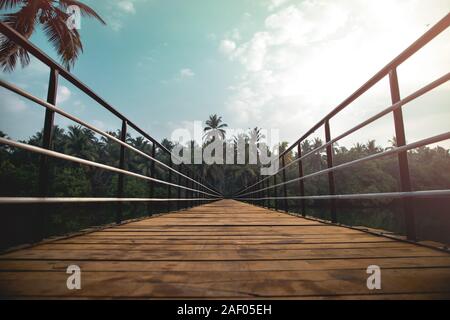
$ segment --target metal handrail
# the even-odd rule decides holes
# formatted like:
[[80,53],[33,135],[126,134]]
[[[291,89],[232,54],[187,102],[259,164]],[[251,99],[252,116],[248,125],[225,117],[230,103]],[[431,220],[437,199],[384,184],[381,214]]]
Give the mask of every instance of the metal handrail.
[[207,202],[216,200],[216,198],[149,198],[105,198],[99,197],[91,198],[81,197],[83,198],[71,197],[52,197],[48,198],[42,197],[0,197],[0,204],[33,204],[46,203],[44,204],[53,203],[116,203],[127,202],[131,203],[136,202],[165,202],[169,201],[172,202],[203,201]]
[[446,197],[450,196],[450,190],[426,190],[424,191],[398,192],[367,193],[363,194],[351,194],[329,195],[303,196],[274,197],[252,198],[241,198],[241,200],[254,201],[276,200],[280,199],[293,200],[328,200],[332,199],[339,200],[357,200],[361,199],[370,200],[384,199],[388,198],[393,199],[420,198],[425,198]]
[[370,155],[356,160],[351,161],[306,175],[286,181],[264,188],[254,191],[239,195],[239,198],[246,195],[254,194],[258,192],[270,190],[282,186],[284,186],[291,183],[296,182],[328,173],[348,168],[369,161],[414,149],[418,148],[423,146],[432,144],[450,139],[450,131],[436,136],[420,140],[416,142],[400,147],[393,148],[389,150],[382,152]]
[[204,194],[212,196],[217,197],[216,195],[195,189],[179,185],[162,180],[140,174],[111,166],[88,160],[73,156],[39,147],[19,142],[4,138],[0,138],[0,144],[2,144],[36,153],[52,157],[94,167],[138,178],[154,182],[168,186],[172,186],[186,190]]
[[408,59],[432,40],[448,28],[450,24],[450,13],[449,13],[433,26],[423,35],[390,62],[345,100],[330,112],[317,123],[280,155],[280,158],[295,148],[295,146],[302,142],[323,125],[341,111],[353,102],[376,84],[391,72]]
[[97,128],[59,108],[32,95],[12,84],[0,79],[0,86],[13,92],[23,97],[55,112],[95,132],[104,137],[112,140],[128,149],[133,151],[146,158],[175,173],[180,175],[184,178],[189,180],[197,184],[206,188],[215,194],[220,196],[220,194],[199,182],[187,176],[173,168],[167,165],[155,158],[145,153],[123,141],[117,138],[112,135]]
[[[99,104],[136,131],[155,145],[160,149],[172,156],[180,159],[168,149],[152,137],[133,122],[98,95],[91,89],[46,54],[18,32],[3,22],[0,22],[0,32],[13,41],[46,65],[53,71],[57,70],[57,74],[64,78]],[[215,190],[213,190],[218,194],[221,193]],[[187,167],[189,171],[191,168]],[[210,188],[214,189],[210,186]]]
[[[443,84],[450,80],[450,72],[416,91],[400,101],[392,105],[357,125],[341,134],[335,138],[324,144],[293,160],[286,165],[281,167],[273,174],[278,174],[283,171],[295,164],[308,158],[323,149],[334,144],[358,130],[363,128],[384,116],[396,110],[405,106],[409,103]],[[235,196],[239,195],[250,188],[255,186],[259,183],[264,182],[272,176],[268,176],[254,184],[249,186],[242,190],[238,192]]]
[[[402,111],[402,107],[408,103],[450,80],[450,72],[411,94],[401,100],[396,68],[449,27],[450,23],[450,12],[417,40],[370,79],[351,95],[313,126],[293,144],[283,152],[277,156],[281,161],[282,165],[275,173],[263,178],[257,177],[255,182],[244,187],[234,194],[234,198],[247,201],[275,200],[275,209],[278,209],[278,200],[284,200],[284,211],[289,212],[288,199],[299,199],[305,216],[305,199],[324,199],[324,196],[317,196],[305,197],[303,180],[323,174],[328,174],[328,185],[330,194],[326,196],[330,200],[331,222],[337,223],[336,208],[336,202],[342,195],[335,195],[335,188],[334,171],[389,155],[396,154],[398,158],[401,188],[400,194],[412,194],[412,189],[407,155],[407,151],[422,146],[445,140],[450,138],[450,132],[410,144],[406,144],[405,132]],[[394,116],[395,133],[397,140],[397,148],[335,166],[333,164],[333,144],[391,112]],[[334,138],[331,137],[330,120],[386,76],[389,76],[392,105]],[[303,175],[303,160],[326,148],[327,169],[318,171],[308,175]],[[322,126],[325,130],[326,143],[302,155],[301,143]],[[405,215],[407,239],[416,240],[414,216],[414,209],[410,201],[402,201]],[[286,185],[298,181],[300,196],[288,198]],[[286,169],[297,163],[300,177],[286,181]],[[285,158],[296,146],[298,150],[298,157],[286,165]],[[277,184],[277,177],[278,173],[282,173],[282,182]],[[278,196],[277,188],[283,187],[283,196]],[[269,196],[268,190],[274,190],[275,197]],[[273,176],[273,186],[270,185],[270,180]],[[243,198],[249,195],[254,195],[250,198]],[[265,191],[266,196],[260,196]],[[270,201],[266,205],[270,208]]]
[[[45,115],[42,148],[2,138],[0,140],[0,144],[3,144],[41,154],[39,173],[39,197],[0,197],[0,204],[25,203],[40,203],[44,204],[70,202],[118,202],[118,208],[115,221],[119,224],[122,220],[122,203],[127,202],[162,202],[160,198],[153,197],[155,183],[167,186],[167,196],[166,200],[168,212],[171,208],[171,203],[177,202],[177,209],[191,207],[206,201],[214,201],[223,197],[222,194],[181,161],[181,159],[108,103],[82,82],[38,48],[22,35],[7,24],[0,22],[0,33],[24,49],[50,68],[47,102],[42,100],[19,88],[0,79],[0,86],[36,103],[45,108]],[[48,157],[58,158],[118,173],[117,198],[80,198],[48,197],[49,168]],[[52,135],[55,114],[61,115],[120,145],[120,159],[118,168],[57,152],[52,151]],[[122,121],[122,129],[118,138],[58,108],[56,102],[59,76],[64,78],[100,105]],[[124,176],[130,176],[150,181],[150,198],[130,198],[124,197]],[[125,149],[133,151],[149,160],[151,165],[150,176],[140,174],[125,170]],[[131,128],[151,142],[151,155],[144,152],[127,143],[127,128]],[[42,221],[39,214],[34,216],[35,231],[34,240],[38,241],[44,237]],[[168,181],[155,178],[155,163],[167,170],[169,174]],[[156,158],[156,148],[170,156],[170,163],[166,164]],[[180,164],[176,170],[173,166],[171,158],[180,160]],[[178,189],[177,197],[171,198],[173,187]],[[172,173],[178,175],[178,183],[172,183],[173,179]],[[185,190],[183,199],[180,190]],[[40,206],[40,213],[45,208]],[[154,211],[149,207],[150,212]]]

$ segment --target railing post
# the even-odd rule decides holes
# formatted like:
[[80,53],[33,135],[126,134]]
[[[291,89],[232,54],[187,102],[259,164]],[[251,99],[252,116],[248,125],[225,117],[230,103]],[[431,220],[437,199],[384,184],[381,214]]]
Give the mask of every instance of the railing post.
[[[41,155],[40,160],[39,177],[38,188],[39,196],[44,197],[48,196],[49,174],[50,169],[49,166],[49,158],[45,155]],[[42,147],[51,151],[53,142],[54,117],[55,112],[47,108],[45,112]],[[47,212],[46,214],[47,205],[40,205],[35,213],[35,230],[33,233],[33,241],[38,241],[42,239],[46,236],[45,231],[46,218]],[[56,105],[58,82],[58,77],[59,73],[57,69],[52,68],[50,71],[49,81],[47,97],[47,102],[53,105]]]
[[[269,189],[266,189],[265,191],[265,195],[267,199],[266,201],[266,205],[268,209],[271,207],[271,203],[269,197],[270,199],[270,194]],[[269,188],[270,186],[270,179],[268,176],[266,180],[267,181],[266,184],[266,188]]]
[[[191,207],[195,207],[195,192],[196,191],[191,191]],[[194,189],[195,190],[194,183],[192,180],[190,184],[191,189]],[[193,178],[193,175],[190,177]]]
[[[188,199],[190,198],[190,191],[186,189],[185,190],[185,198]],[[188,209],[190,206],[190,200],[186,200],[185,205],[185,209]],[[189,179],[185,177],[185,187],[188,188],[189,188]],[[186,168],[185,173],[186,177],[189,177],[189,173],[186,166]]]
[[[193,194],[192,190],[188,190],[189,199],[190,199],[188,203],[188,207],[191,208],[193,207],[192,198],[193,198]],[[187,187],[190,188],[191,188],[191,180],[188,180],[187,183]],[[190,178],[190,173],[189,176]]]
[[257,205],[257,200],[256,200],[258,197],[258,181],[259,179],[257,175],[256,178],[254,189],[253,200],[254,205]]
[[[205,190],[203,186],[204,182],[203,178],[201,178],[199,182],[203,185],[200,185],[199,187],[199,191],[200,191],[204,192]],[[205,194],[203,193],[199,193],[199,198],[203,199],[205,198]],[[207,202],[201,200],[200,199],[199,204],[202,205]]]
[[[333,145],[331,144],[326,147],[327,159],[327,167],[332,169],[333,165]],[[334,171],[333,173],[332,171],[328,173],[329,191],[330,196],[331,195],[335,195],[335,186]],[[337,223],[336,208],[336,200],[331,198],[330,202],[331,222],[333,223]],[[329,143],[331,140],[331,136],[330,129],[329,120],[326,120],[324,125],[325,129],[325,133],[326,143]]]
[[[199,198],[199,191],[198,193],[199,187],[197,183],[193,183],[194,186],[195,184],[194,190],[195,188],[194,198],[197,199]],[[194,206],[198,206],[199,205],[199,201],[198,200],[194,200]],[[198,181],[198,177],[196,177],[196,181]]]
[[[151,178],[155,178],[155,161],[151,159],[150,176]],[[153,181],[149,181],[149,197],[152,198],[153,198],[154,194],[154,183]],[[152,142],[151,156],[154,160],[155,159],[156,151],[156,147],[154,142]],[[154,211],[155,205],[151,206],[152,202],[149,202],[148,210],[150,216]]]
[[[118,199],[123,197],[124,183],[124,174],[120,173],[118,179],[118,184],[117,195]],[[120,153],[119,168],[121,169],[125,169],[125,146],[121,144],[120,149]],[[116,223],[119,224],[122,222],[123,216],[123,202],[119,202],[116,217]],[[122,124],[121,133],[120,138],[122,142],[126,142],[127,132],[127,121],[123,119]]]
[[282,165],[283,169],[282,171],[283,185],[284,207],[284,211],[287,212],[289,211],[288,204],[287,195],[287,191],[286,178],[285,160],[285,156],[282,156]]
[[250,199],[250,203],[254,205],[255,203],[255,195],[254,190],[255,192],[255,186],[254,186],[250,188],[250,192],[253,192],[250,195],[251,201]]
[[[404,200],[403,198],[402,205],[405,219],[406,233],[408,240],[417,241],[415,226],[415,219],[413,205],[413,199]],[[412,191],[409,168],[407,153],[407,151],[398,153],[398,161],[400,178],[401,190],[403,192],[408,192]],[[397,147],[405,146],[406,141],[403,117],[401,106],[393,111]],[[395,104],[401,100],[398,79],[397,73],[396,69],[392,69],[389,74],[391,97],[392,103]]]
[[[197,200],[196,199],[194,203],[196,207],[197,205],[198,207],[199,203],[200,193],[199,194],[200,186],[196,183],[194,183],[195,187],[195,197]],[[196,174],[196,181],[198,182],[199,177]]]
[[[258,197],[259,199],[263,198],[263,195],[261,190],[263,187],[263,185],[261,173],[262,172],[258,173]],[[264,207],[264,202],[262,200],[258,200],[258,206],[263,207]]]
[[[305,199],[300,199],[299,204],[299,208],[301,211],[302,216],[306,216],[306,212]],[[304,186],[304,182],[303,180],[299,180],[299,193],[301,197],[304,197],[305,193]],[[299,178],[302,178],[304,174],[303,169],[303,164],[301,160],[299,160],[298,163],[298,172]],[[297,147],[298,151],[298,159],[302,158],[301,142],[299,142]]]
[[[181,199],[181,188],[179,187],[177,189],[177,198],[180,199]],[[181,185],[181,181],[182,177],[181,174],[178,174],[178,183],[177,181],[178,186],[182,186]],[[175,203],[177,203],[177,210],[180,210],[180,205],[181,201],[179,200]],[[182,166],[181,163],[178,167],[179,172],[182,173]]]
[[[171,187],[171,185],[168,185],[167,192],[168,199],[167,204],[167,212],[170,212],[171,208],[171,202],[170,202],[172,190]],[[172,170],[168,169],[168,182],[171,183],[172,183]],[[169,167],[172,168],[172,160],[170,154],[169,157]]]
[[[274,187],[274,192],[273,190],[274,196],[274,206],[275,210],[278,210],[278,202],[277,198],[278,196],[278,192],[277,187]],[[278,184],[277,183],[277,174],[274,174],[273,178],[274,182],[274,185]]]

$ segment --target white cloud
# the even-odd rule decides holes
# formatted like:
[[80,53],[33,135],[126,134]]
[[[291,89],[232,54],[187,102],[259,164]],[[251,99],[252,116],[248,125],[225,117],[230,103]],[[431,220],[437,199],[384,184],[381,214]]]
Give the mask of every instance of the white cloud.
[[72,94],[69,88],[65,86],[61,85],[59,87],[58,85],[57,99],[56,104],[59,105],[69,100]]
[[148,0],[119,0],[121,1],[113,0],[108,0],[106,7],[107,9],[106,20],[109,27],[114,31],[120,31],[125,25],[128,16],[133,15],[137,13],[137,6],[148,2]]
[[191,69],[187,68],[184,68],[179,71],[179,77],[182,78],[191,78],[195,76],[195,74]]
[[119,9],[125,12],[125,13],[129,13],[133,14],[136,13],[135,7],[133,1],[129,1],[130,0],[126,1],[119,1],[117,5]]
[[[221,41],[220,49],[230,60],[239,62],[243,67],[242,73],[233,87],[231,96],[226,104],[228,111],[237,123],[245,124],[250,120],[255,125],[271,128],[281,128],[283,138],[292,141],[307,130],[328,112],[359,87],[376,72],[426,31],[427,25],[435,23],[448,12],[447,0],[435,0],[432,4],[414,0],[363,2],[357,0],[337,1],[311,0],[281,8],[281,1],[271,1],[279,8],[273,7],[265,20],[264,28],[254,33],[248,40],[238,44],[227,38]],[[403,91],[411,93],[413,88],[417,89],[417,71],[430,82],[450,68],[450,62],[447,57],[450,46],[450,41],[441,41],[438,48],[434,48],[430,55],[415,62],[414,71],[398,70]],[[383,82],[372,90],[368,98],[357,102],[357,115],[364,118],[374,113],[375,108],[386,107],[389,102],[388,86]],[[333,124],[334,133],[341,132],[350,125],[355,123],[355,113],[344,114],[339,123]]]
[[268,10],[271,11],[272,11],[276,9],[289,1],[290,0],[271,0],[269,1]]
[[188,68],[181,68],[172,78],[168,79],[164,79],[159,82],[163,85],[166,85],[174,83],[177,83],[183,80],[188,79],[195,77],[195,73],[192,69]]
[[234,41],[226,39],[225,39],[221,41],[219,47],[219,51],[227,55],[231,54],[236,48],[236,44]]

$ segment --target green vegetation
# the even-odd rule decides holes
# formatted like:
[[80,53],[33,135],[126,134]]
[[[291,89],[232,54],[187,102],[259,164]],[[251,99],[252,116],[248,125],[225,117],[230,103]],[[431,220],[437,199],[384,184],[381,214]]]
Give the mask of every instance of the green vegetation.
[[[37,25],[41,26],[48,40],[54,47],[64,66],[69,70],[73,67],[83,48],[80,34],[76,28],[67,28],[67,21],[73,17],[68,13],[68,9],[74,5],[78,7],[82,16],[93,18],[99,21],[103,24],[107,23],[89,6],[77,0],[0,0],[0,10],[6,9],[9,12],[1,15],[1,21],[9,25],[21,34],[28,40],[37,29]],[[9,72],[14,70],[19,60],[23,68],[28,65],[30,61],[29,53],[7,37],[0,38],[0,65],[4,70]]]
[[[110,172],[61,160],[50,159],[49,196],[80,197],[116,197],[118,175]],[[398,166],[396,157],[386,157],[336,172],[337,194],[388,192],[398,191]],[[40,156],[18,149],[0,145],[0,196],[37,196]],[[54,127],[53,149],[60,152],[117,167],[120,147],[117,143],[98,137],[90,130],[77,126],[71,126],[66,130]],[[399,202],[387,199],[374,201],[351,200],[338,202],[338,221],[350,225],[366,226],[403,233],[403,219]],[[66,205],[50,205],[46,207],[46,217],[47,235],[62,234],[88,227],[113,222],[117,204]],[[422,147],[408,153],[414,190],[450,189],[450,152],[440,147]],[[253,183],[259,173],[259,165],[208,165],[188,165],[226,196],[231,196],[242,187]],[[420,238],[449,242],[449,235],[444,231],[449,229],[449,199],[414,200],[418,231]],[[30,215],[37,210],[32,206],[4,206],[2,211],[8,213],[2,229],[5,239],[13,238],[12,242],[2,239],[2,246],[25,241],[30,230]],[[383,151],[373,140],[363,144],[357,144],[350,148],[335,146],[334,164],[340,164]],[[125,204],[124,218],[129,219],[167,210],[166,204]],[[125,154],[127,170],[145,175],[150,175],[151,161],[127,149]],[[149,182],[128,176],[125,179],[124,197],[149,197]],[[327,176],[322,176],[305,180],[306,195],[328,194]],[[322,152],[308,157],[303,163],[305,175],[326,168],[326,155]],[[307,201],[306,214],[322,218],[329,219],[328,201]],[[208,121],[205,133],[218,129],[222,138],[226,139],[226,125],[215,114]],[[127,135],[127,143],[150,155],[152,144],[142,137],[132,137]],[[304,141],[301,146],[303,155],[323,144],[322,140],[317,139]],[[159,165],[155,165],[155,178],[168,181],[169,177],[167,170]],[[255,128],[240,136],[247,142],[253,134],[259,142],[263,137],[259,128]],[[155,184],[154,197],[167,197],[168,187]],[[42,145],[42,133],[38,132],[24,143],[38,146]],[[286,172],[288,180],[298,177],[298,165],[292,165]],[[169,156],[156,148],[156,159],[169,164]],[[287,191],[290,196],[298,195],[298,183],[288,184]],[[299,201],[290,200],[288,204],[291,212],[299,212]],[[161,143],[171,151],[175,144],[165,138]],[[294,151],[286,155],[287,163],[298,156]],[[229,137],[227,141],[237,144],[238,137]],[[177,190],[172,188],[170,197],[177,197]],[[289,143],[283,142],[279,148],[284,151]],[[178,176],[172,175],[172,183],[178,183]],[[120,130],[109,134],[120,138]],[[202,148],[192,141],[192,148]],[[278,207],[283,208],[283,201],[279,199]],[[282,197],[282,188],[278,188],[278,195]],[[205,139],[203,147],[212,141]],[[276,181],[282,181],[279,173]],[[174,203],[170,209],[176,209]],[[0,132],[3,138],[7,135]]]

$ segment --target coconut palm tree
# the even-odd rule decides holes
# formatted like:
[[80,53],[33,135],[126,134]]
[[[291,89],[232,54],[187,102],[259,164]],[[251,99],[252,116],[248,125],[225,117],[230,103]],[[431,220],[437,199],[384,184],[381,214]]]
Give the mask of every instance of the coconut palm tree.
[[[151,162],[149,161],[141,155],[133,151],[131,151],[129,156],[130,160],[128,166],[130,170],[143,174],[148,174]],[[139,136],[135,138],[130,138],[130,144],[135,148],[149,155],[151,154],[151,149],[149,141],[142,137],[143,136]]]
[[95,134],[90,130],[77,125],[69,126],[68,129],[67,140],[65,148],[66,149],[66,153],[80,157],[84,159],[91,160],[95,161],[97,157],[97,153],[95,149],[95,144],[96,140]]
[[375,154],[381,151],[379,147],[377,146],[376,145],[376,141],[374,140],[369,140],[366,145],[365,148],[368,154]]
[[249,135],[250,139],[252,139],[258,143],[263,139],[265,138],[265,134],[264,136],[261,131],[263,129],[256,127],[251,130],[250,131]]
[[390,146],[385,149],[387,150],[391,150],[397,147],[398,146],[397,144],[397,140],[396,136],[393,136],[392,138],[387,141],[390,143]]
[[217,114],[213,114],[215,115],[210,115],[208,120],[206,122],[206,127],[204,128],[205,136],[207,139],[211,136],[215,134],[216,134],[223,139],[225,139],[225,136],[226,132],[224,128],[228,127],[228,125],[222,121],[222,117],[217,116]]
[[[71,0],[0,0],[0,10],[5,9],[11,11],[18,9],[17,11],[8,13],[2,15],[1,20],[16,30],[26,38],[29,39],[36,29],[37,24],[41,25],[49,41],[57,51],[63,65],[69,70],[74,64],[79,55],[83,50],[80,34],[77,30],[68,28],[66,23],[70,16],[67,12],[68,7],[74,5],[79,7],[81,15],[94,18],[104,24],[106,24],[104,20],[89,6],[79,1]],[[0,64],[4,71],[10,72],[14,70],[19,59],[23,68],[31,62],[27,51],[5,36],[1,34],[0,39]]]

